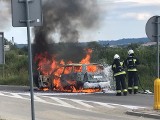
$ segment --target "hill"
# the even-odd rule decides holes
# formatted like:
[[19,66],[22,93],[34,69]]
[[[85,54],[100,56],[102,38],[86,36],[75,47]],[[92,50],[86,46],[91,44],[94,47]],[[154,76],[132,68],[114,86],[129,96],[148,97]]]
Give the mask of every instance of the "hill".
[[20,48],[27,47],[27,44],[15,44],[17,48]]
[[138,43],[142,44],[146,43],[150,41],[148,38],[123,38],[125,39],[113,40],[106,40],[108,41],[104,40],[100,40],[99,43],[104,46],[107,45],[127,45],[133,43]]
[[[113,40],[101,40],[97,41],[100,42],[98,43],[104,46],[107,45],[111,45],[109,46],[114,45],[127,45],[133,43],[138,43],[142,44],[146,43],[150,41],[148,38],[123,38],[125,39]],[[19,48],[22,48],[27,46],[27,44],[17,44],[15,45]],[[84,45],[87,44],[85,43],[87,42],[84,42],[80,44]]]

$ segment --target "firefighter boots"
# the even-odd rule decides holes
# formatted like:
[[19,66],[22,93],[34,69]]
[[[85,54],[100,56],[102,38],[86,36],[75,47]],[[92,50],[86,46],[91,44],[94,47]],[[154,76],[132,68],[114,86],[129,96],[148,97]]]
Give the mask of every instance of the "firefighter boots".
[[121,96],[121,93],[117,93],[116,96]]
[[127,92],[123,92],[123,95],[126,96],[127,96]]
[[128,93],[131,94],[132,94],[132,89],[128,89]]
[[136,89],[134,89],[134,94],[137,94],[138,90]]

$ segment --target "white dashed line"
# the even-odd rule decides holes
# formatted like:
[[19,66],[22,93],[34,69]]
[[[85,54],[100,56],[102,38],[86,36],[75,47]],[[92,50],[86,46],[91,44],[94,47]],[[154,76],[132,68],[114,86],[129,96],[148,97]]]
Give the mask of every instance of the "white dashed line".
[[39,102],[44,102],[45,104],[46,101],[42,99],[41,98],[34,95],[34,100],[35,100]]
[[110,108],[116,108],[114,106],[110,105],[107,103],[95,102],[93,103],[98,104],[102,106],[104,106]]
[[12,97],[19,98],[23,99],[23,97],[16,93],[9,93],[14,96]]
[[[93,104],[97,105],[96,104],[104,107],[113,109],[117,107],[122,107],[130,109],[133,109],[146,108],[144,107],[139,106],[125,105],[111,103],[107,103],[92,101],[80,100],[74,99],[62,98],[58,97],[54,97],[46,96],[41,93],[42,94],[37,94],[35,95],[34,93],[34,99],[35,101],[44,103],[49,104],[60,106],[71,108],[80,109],[80,108],[74,106],[83,106],[86,107],[83,109],[88,108],[92,108],[96,107],[89,104]],[[28,93],[15,93],[0,91],[0,96],[3,96],[16,98],[21,99],[29,100],[31,99],[26,96],[29,96],[30,98],[30,94]],[[43,98],[48,98],[54,100],[52,101],[48,101]],[[78,105],[72,105],[71,102],[73,102],[77,104]],[[68,102],[69,100],[70,104],[66,102],[67,100]]]
[[69,99],[72,101],[84,106],[89,108],[93,108],[94,107],[90,105],[83,102],[81,101],[83,100],[81,100]]
[[67,107],[69,107],[73,108],[74,106],[71,105],[66,102],[61,100],[61,99],[54,97],[48,97],[53,100],[54,100],[59,103]]

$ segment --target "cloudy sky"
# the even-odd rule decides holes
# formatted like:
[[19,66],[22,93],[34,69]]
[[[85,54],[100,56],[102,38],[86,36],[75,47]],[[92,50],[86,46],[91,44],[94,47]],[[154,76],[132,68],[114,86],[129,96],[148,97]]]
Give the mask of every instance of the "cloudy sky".
[[[160,0],[97,0],[100,7],[101,7],[102,11],[103,17],[101,17],[100,26],[96,29],[89,31],[82,31],[80,37],[79,42],[86,41],[111,40],[116,40],[124,38],[137,38],[146,37],[145,30],[145,26],[149,18],[155,15],[160,15]],[[20,44],[24,43],[26,44],[27,43],[27,39],[26,28],[12,27],[11,20],[12,19],[5,16],[5,15],[9,13],[9,11],[10,5],[8,5],[2,2],[4,0],[0,0],[0,8],[1,6],[0,15],[1,19],[0,20],[0,26],[1,24],[0,31],[4,33],[5,37],[10,40],[11,40],[13,36],[15,42]]]

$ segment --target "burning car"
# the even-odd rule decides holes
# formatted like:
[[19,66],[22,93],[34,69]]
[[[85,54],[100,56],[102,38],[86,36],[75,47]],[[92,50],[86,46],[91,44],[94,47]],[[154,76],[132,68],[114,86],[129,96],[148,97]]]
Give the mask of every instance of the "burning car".
[[43,75],[39,74],[38,82],[39,84],[39,88],[43,89],[46,88],[50,89],[51,90],[67,91],[74,92],[93,92],[102,90],[102,88],[108,87],[109,83],[110,82],[106,80],[106,75],[105,77],[104,69],[103,65],[96,63],[83,64],[75,63],[70,63],[72,64],[67,64],[60,67],[57,70],[53,71],[51,75]]
[[38,54],[35,56],[35,61],[37,64],[36,70],[34,70],[39,72],[35,72],[34,81],[36,86],[41,90],[50,90],[66,92],[95,92],[100,91],[104,88],[106,87],[109,88],[110,86],[110,81],[107,80],[107,77],[105,73],[104,66],[101,64],[96,63],[92,63],[90,62],[92,51],[92,49],[85,49],[86,55],[82,58],[80,62],[76,63],[75,63],[71,61],[64,61],[63,59],[59,60],[56,59],[56,57],[48,57],[48,53],[44,53]]

